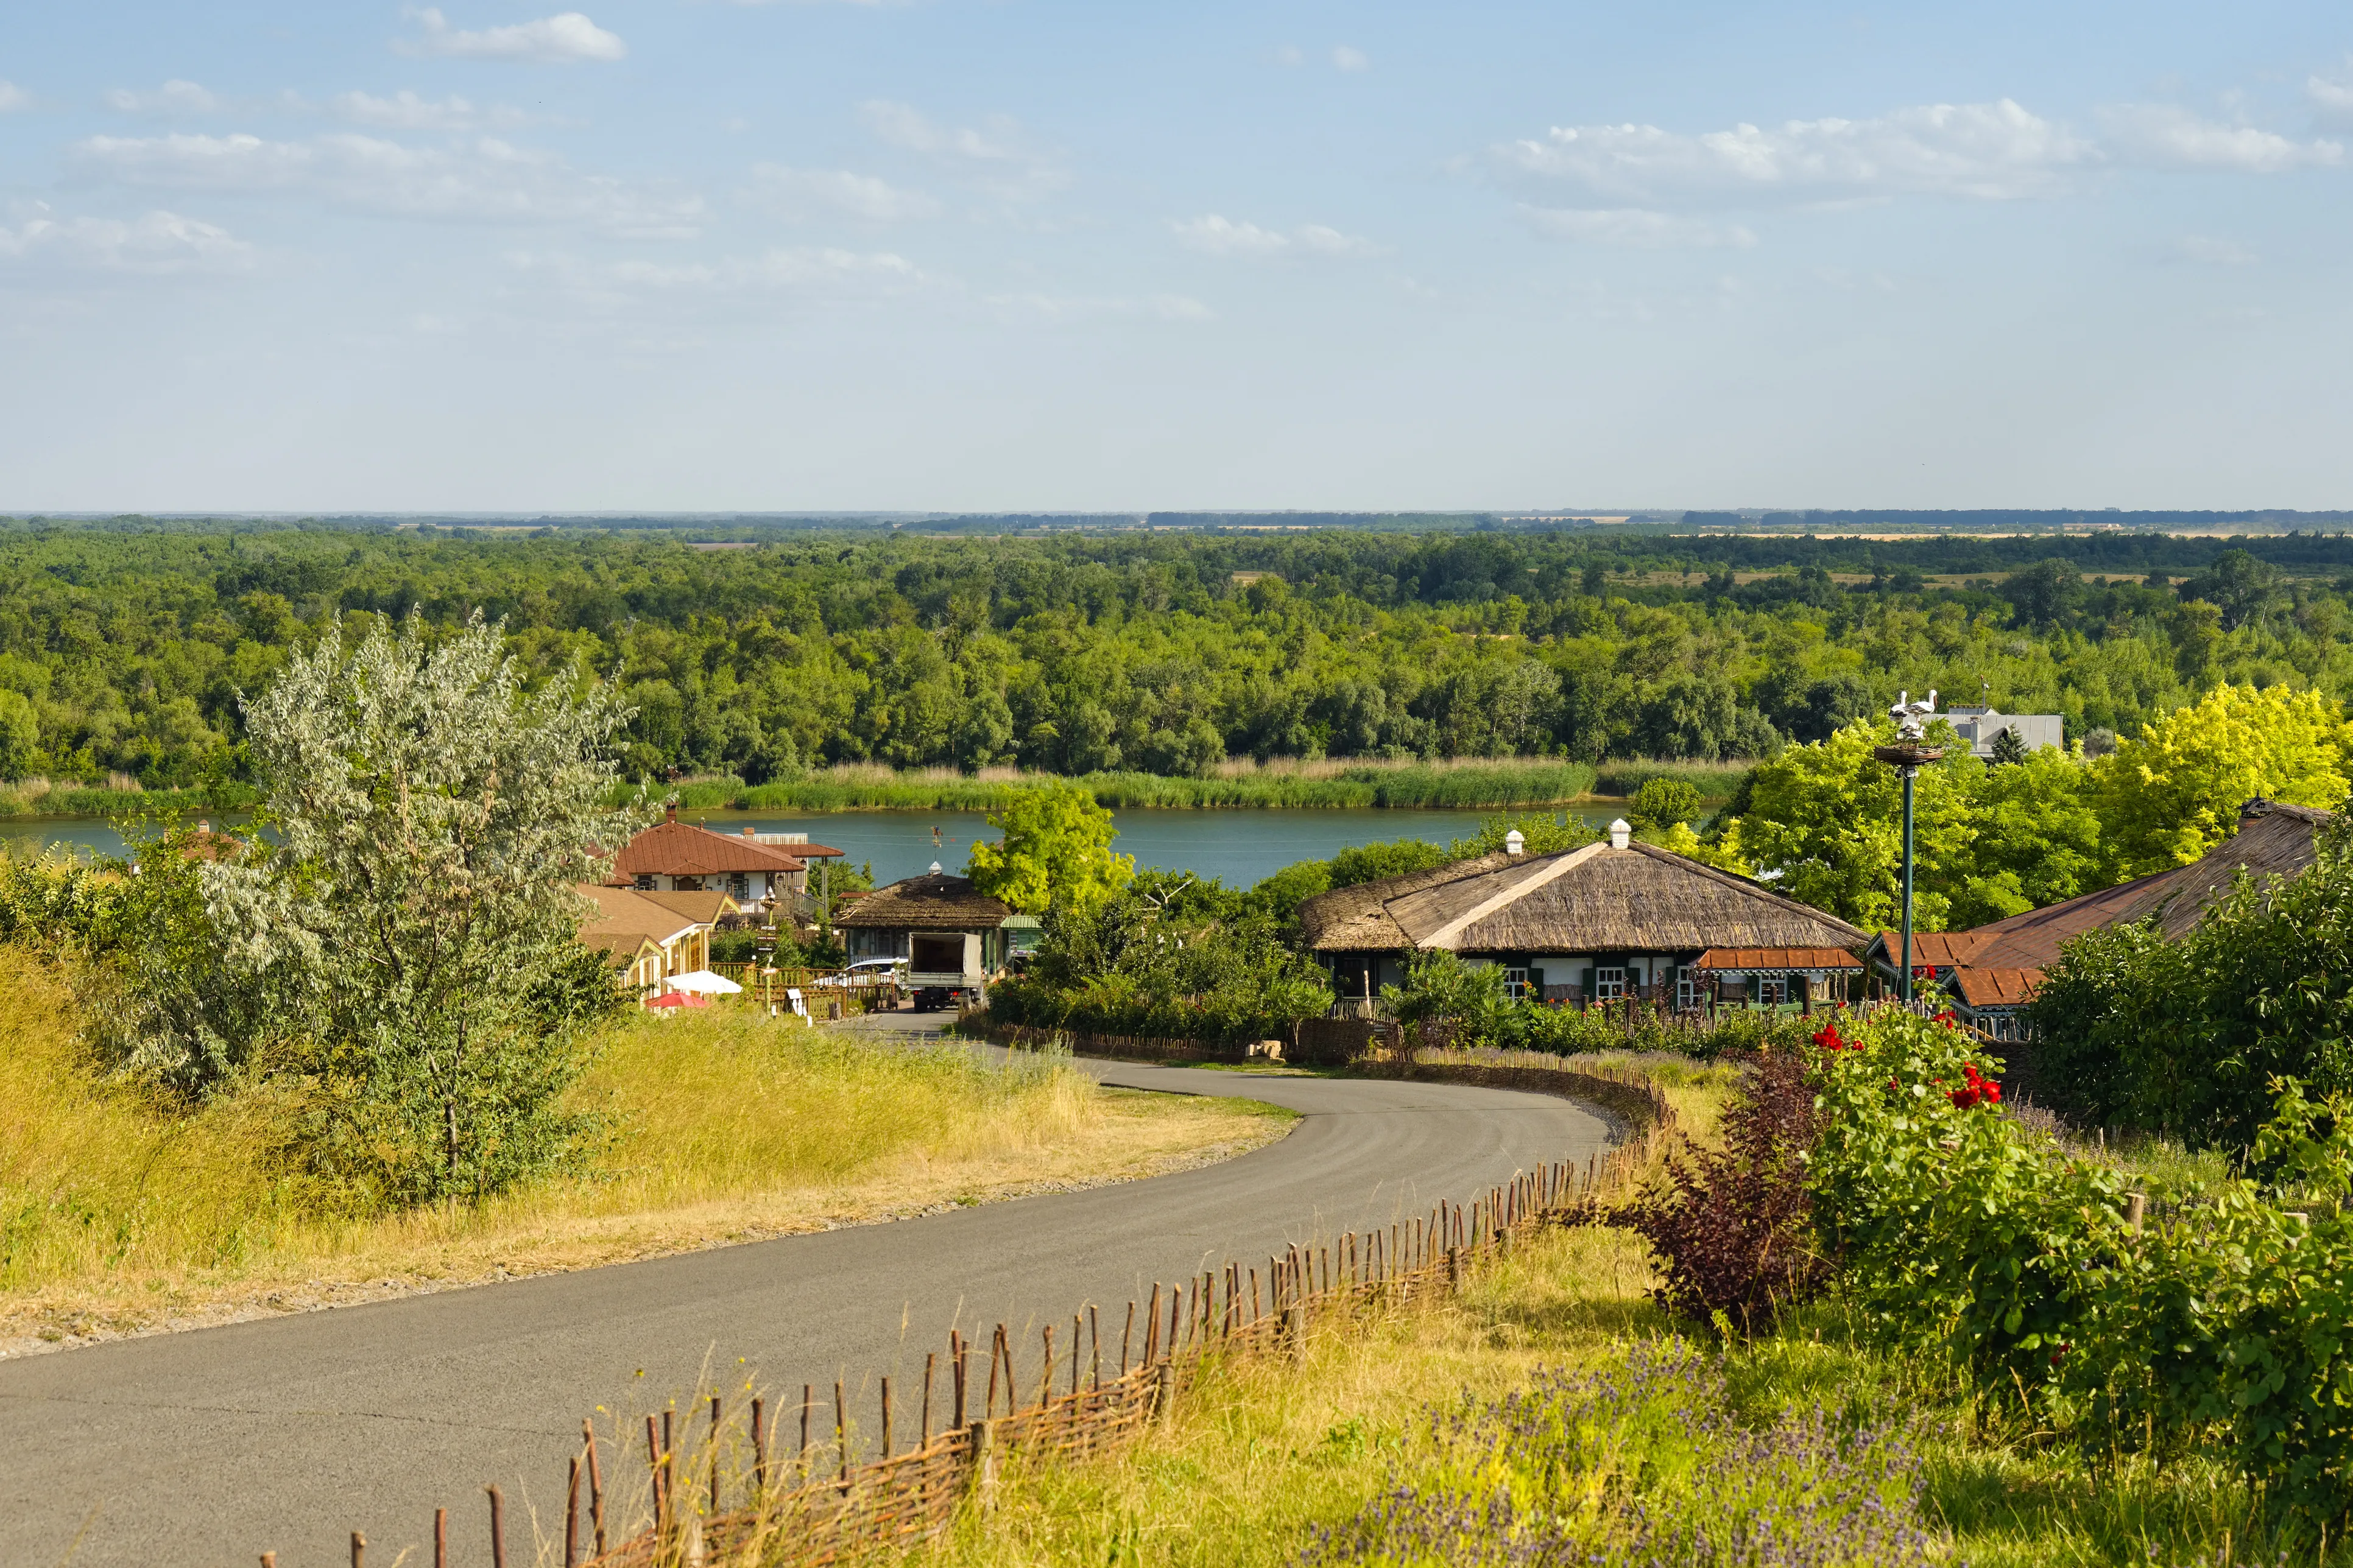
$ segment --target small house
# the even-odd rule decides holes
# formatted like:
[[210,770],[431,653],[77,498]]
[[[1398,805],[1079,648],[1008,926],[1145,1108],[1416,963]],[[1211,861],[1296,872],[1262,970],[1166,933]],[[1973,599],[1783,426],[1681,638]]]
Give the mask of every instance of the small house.
[[583,884],[575,889],[596,908],[578,933],[584,945],[607,953],[626,972],[627,983],[642,995],[659,992],[671,976],[709,968],[710,937],[718,921],[739,910],[733,898],[723,890],[670,891]]
[[637,835],[616,857],[615,878],[640,892],[724,892],[746,911],[773,918],[778,912],[796,918],[807,909],[807,870],[811,861],[840,857],[841,850],[808,842],[806,835],[758,834],[747,826],[738,835],[719,834],[704,826],[680,822],[673,805],[663,821]]
[[958,976],[965,986],[977,986],[986,976],[1000,973],[1017,952],[1026,950],[1035,940],[1039,922],[977,889],[968,879],[944,874],[935,861],[928,873],[881,888],[846,906],[834,921],[849,959],[904,958],[913,975]]
[[2006,715],[1990,707],[1964,707],[1948,708],[1945,714],[1959,739],[1970,746],[1972,753],[1981,760],[1991,758],[1997,740],[2005,731],[2014,732],[2024,750],[2064,749],[2064,716],[2055,714]]
[[[2045,967],[2055,962],[2065,941],[2087,931],[2148,920],[2170,941],[2185,937],[2242,870],[2256,877],[2297,875],[2314,862],[2316,836],[2334,816],[2327,811],[2256,799],[2242,806],[2237,832],[2196,861],[1960,932],[1915,932],[1911,963],[1918,979],[1934,981],[1946,990],[1959,1018],[1997,1042],[2024,1038],[2026,1011]],[[1873,939],[1866,956],[1881,983],[1892,985],[1902,977],[1902,938],[1892,931]]]
[[1298,914],[1310,948],[1330,970],[1339,996],[1367,1004],[1384,985],[1401,983],[1415,954],[1440,949],[1501,967],[1512,995],[1579,1005],[1630,998],[1683,1009],[1715,1003],[1811,1003],[1829,984],[1862,969],[1854,954],[1869,939],[1867,932],[1757,883],[1633,838],[1621,820],[1602,842],[1552,855],[1529,858],[1514,846],[1495,854],[1322,894],[1301,904]]

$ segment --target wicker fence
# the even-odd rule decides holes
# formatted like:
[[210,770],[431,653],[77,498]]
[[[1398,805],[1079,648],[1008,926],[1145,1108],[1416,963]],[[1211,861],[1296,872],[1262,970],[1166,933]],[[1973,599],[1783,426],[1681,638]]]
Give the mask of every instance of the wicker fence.
[[[1599,1101],[1630,1125],[1609,1154],[1525,1173],[1468,1205],[1442,1204],[1410,1221],[1202,1274],[1127,1304],[1113,1342],[1093,1306],[1042,1331],[1035,1354],[1018,1355],[1004,1324],[983,1344],[951,1332],[945,1354],[927,1354],[920,1396],[881,1380],[878,1430],[854,1424],[840,1383],[827,1400],[808,1385],[797,1405],[711,1398],[706,1417],[649,1416],[626,1455],[601,1449],[591,1422],[569,1469],[561,1561],[565,1568],[686,1568],[690,1564],[811,1568],[937,1536],[966,1508],[988,1510],[1006,1458],[1082,1458],[1120,1448],[1167,1417],[1186,1386],[1208,1359],[1301,1353],[1309,1338],[1363,1318],[1451,1296],[1478,1268],[1543,1228],[1590,1212],[1591,1203],[1638,1180],[1674,1127],[1673,1110],[1658,1087],[1628,1071],[1447,1060],[1396,1063],[1388,1070],[1419,1078],[1534,1089]],[[490,1488],[493,1563],[506,1563],[501,1498]],[[446,1516],[436,1516],[436,1568],[446,1563]],[[865,1433],[880,1436],[872,1458],[859,1457]],[[353,1535],[353,1568],[364,1568],[364,1540]]]

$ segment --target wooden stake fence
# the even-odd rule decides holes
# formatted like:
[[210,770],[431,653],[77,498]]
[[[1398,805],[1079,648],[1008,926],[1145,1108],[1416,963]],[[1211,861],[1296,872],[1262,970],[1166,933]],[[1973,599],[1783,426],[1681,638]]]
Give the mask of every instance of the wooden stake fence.
[[[1008,1327],[995,1327],[984,1381],[969,1363],[976,1345],[953,1330],[946,1346],[951,1415],[944,1430],[933,1430],[934,1355],[927,1355],[917,1446],[896,1453],[892,1380],[881,1382],[879,1456],[858,1464],[844,1386],[835,1384],[830,1434],[812,1433],[816,1389],[803,1389],[797,1451],[778,1445],[784,1413],[756,1396],[734,1412],[712,1396],[702,1453],[681,1457],[673,1414],[645,1417],[647,1478],[634,1505],[652,1524],[608,1547],[607,1531],[617,1508],[590,1423],[568,1470],[562,1568],[680,1568],[716,1563],[814,1568],[938,1535],[965,1505],[987,1509],[1007,1455],[1081,1458],[1118,1449],[1169,1418],[1185,1383],[1211,1357],[1302,1354],[1316,1327],[1442,1299],[1461,1289],[1479,1266],[1545,1227],[1584,1218],[1598,1200],[1640,1178],[1673,1127],[1673,1112],[1656,1086],[1630,1072],[1603,1079],[1638,1130],[1608,1154],[1524,1173],[1468,1205],[1439,1204],[1428,1215],[1316,1246],[1295,1246],[1259,1265],[1234,1262],[1176,1285],[1155,1284],[1147,1301],[1129,1303],[1114,1361],[1102,1337],[1102,1316],[1092,1304],[1072,1318],[1066,1340],[1044,1326],[1034,1396],[1025,1405]],[[1457,1061],[1419,1065],[1414,1076],[1489,1081],[1484,1073],[1511,1074],[1511,1085],[1597,1099],[1584,1071]],[[730,1507],[722,1457],[738,1442],[753,1458]],[[502,1500],[490,1489],[492,1552],[503,1558]],[[436,1566],[447,1560],[446,1532],[437,1529]]]

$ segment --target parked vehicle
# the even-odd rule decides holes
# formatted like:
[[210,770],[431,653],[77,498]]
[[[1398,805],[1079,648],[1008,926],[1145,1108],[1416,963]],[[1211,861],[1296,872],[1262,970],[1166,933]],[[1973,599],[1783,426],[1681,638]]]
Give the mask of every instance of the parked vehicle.
[[896,981],[904,982],[903,971],[908,960],[896,958],[880,958],[858,961],[839,973],[823,976],[814,983],[820,988],[848,989],[878,986]]
[[913,990],[913,1005],[916,1011],[935,1011],[981,998],[983,980],[980,960],[980,937],[970,932],[915,932],[909,936],[911,955],[904,983]]

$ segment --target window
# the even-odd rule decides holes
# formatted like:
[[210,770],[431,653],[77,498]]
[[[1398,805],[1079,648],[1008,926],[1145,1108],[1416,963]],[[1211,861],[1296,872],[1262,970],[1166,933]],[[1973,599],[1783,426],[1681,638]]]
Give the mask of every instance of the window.
[[1595,1000],[1610,1000],[1623,997],[1627,991],[1627,970],[1620,968],[1598,968],[1595,972]]
[[1703,998],[1700,982],[1686,970],[1675,982],[1674,1005],[1679,1010],[1693,1010],[1702,1005]]
[[749,887],[746,873],[732,873],[728,878],[727,892],[730,896],[739,899],[748,896]]
[[1778,1005],[1788,1001],[1788,983],[1785,977],[1760,977],[1757,981],[1758,1003],[1767,1005]]
[[1524,967],[1507,967],[1504,971],[1504,980],[1507,995],[1513,1001],[1517,1002],[1525,999],[1529,989],[1529,971]]
[[638,874],[634,878],[633,886],[636,890],[644,891],[656,890],[656,879],[652,874]]

